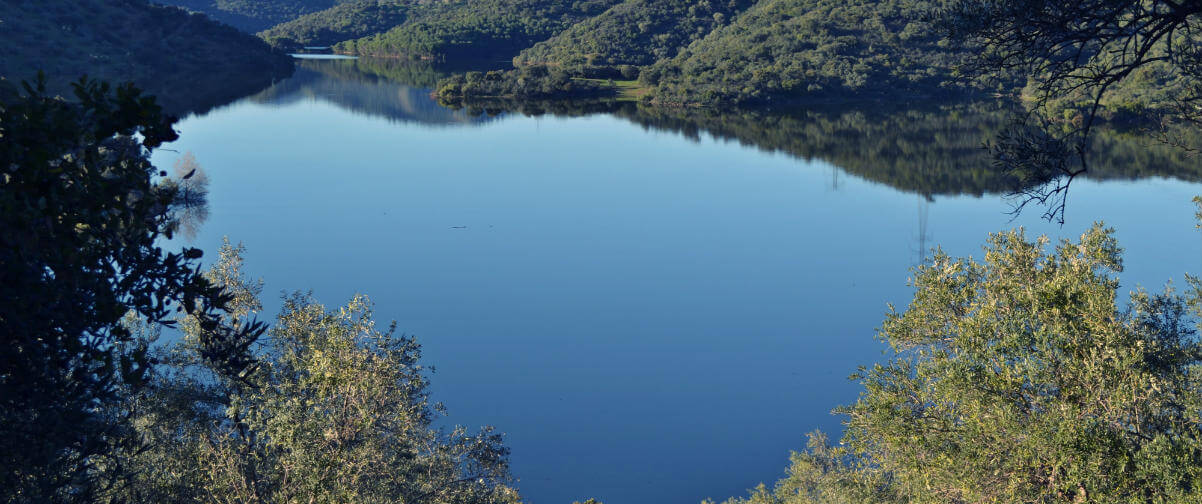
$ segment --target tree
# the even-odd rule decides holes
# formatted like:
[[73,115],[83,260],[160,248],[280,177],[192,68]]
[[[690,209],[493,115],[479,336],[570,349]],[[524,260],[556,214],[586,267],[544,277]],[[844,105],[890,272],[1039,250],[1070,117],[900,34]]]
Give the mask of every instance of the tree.
[[1087,0],[1070,2],[1061,0],[952,0],[946,7],[934,13],[935,24],[947,36],[980,49],[965,67],[968,73],[984,74],[1014,72],[1031,76],[1032,113],[994,146],[999,167],[1026,177],[1024,189],[1014,194],[1020,197],[1019,210],[1031,201],[1050,206],[1045,216],[1063,221],[1065,199],[1072,180],[1089,169],[1088,158],[1090,134],[1107,100],[1116,95],[1160,94],[1150,99],[1111,103],[1112,107],[1143,115],[1149,107],[1155,110],[1163,140],[1195,151],[1175,132],[1180,124],[1195,127],[1202,125],[1202,44],[1202,3],[1171,0]]
[[1028,240],[1021,230],[991,235],[982,263],[939,253],[914,272],[914,298],[904,312],[890,311],[879,334],[895,351],[887,362],[863,369],[853,376],[865,386],[858,402],[835,410],[847,416],[846,431],[838,446],[830,446],[821,433],[811,434],[808,449],[792,455],[790,469],[772,490],[760,484],[746,499],[733,499],[727,504],[926,503],[1196,503],[1202,480],[1202,343],[1191,324],[1202,311],[1202,279],[1188,275],[1189,294],[1134,292],[1126,309],[1118,304],[1120,250],[1111,230],[1096,225],[1075,242],[1063,241],[1049,254],[1047,238]]
[[[164,368],[138,400],[142,414],[134,422],[142,434],[154,440],[149,448],[132,456],[138,479],[119,500],[152,501],[177,500],[184,496],[215,502],[398,502],[462,504],[513,504],[518,494],[508,486],[507,450],[490,428],[474,434],[458,427],[449,432],[432,427],[442,408],[429,400],[427,371],[420,363],[420,346],[413,338],[376,328],[368,298],[359,296],[344,307],[329,311],[306,295],[293,295],[285,300],[285,306],[263,342],[261,365],[244,380],[223,379],[199,358],[195,322],[181,323],[186,337],[163,356]],[[206,277],[235,296],[226,323],[235,323],[262,309],[257,298],[262,284],[246,280],[241,272],[243,249],[226,243]]]
[[[1132,1],[1116,0],[1089,0],[1069,2],[1061,0],[955,0],[937,15],[939,26],[954,39],[972,42],[984,49],[978,55],[974,69],[986,71],[1013,69],[1024,71],[1038,79],[1039,99],[1046,100],[1058,95],[1086,94],[1091,100],[1089,114],[1082,127],[1087,132],[1106,92],[1141,68],[1157,63],[1166,63],[1193,81],[1195,91],[1202,82],[1202,61],[1197,43],[1202,23],[1202,3],[1167,0]],[[1182,100],[1189,105],[1202,98],[1196,93]]]
[[808,435],[808,442],[805,450],[792,453],[786,475],[771,489],[762,483],[753,489],[747,498],[735,498],[725,501],[725,504],[842,504],[855,502],[869,504],[900,503],[891,486],[888,477],[877,472],[859,471],[855,468],[856,459],[845,446],[831,446],[825,434],[816,431]]
[[1120,282],[1112,275],[1121,271],[1120,249],[1110,230],[1095,226],[1074,243],[1065,241],[1046,254],[1047,238],[1029,241],[1020,230],[991,235],[983,263],[939,254],[915,271],[913,300],[904,312],[890,312],[879,334],[898,353],[891,361],[859,371],[865,390],[857,403],[842,410],[849,418],[845,441],[864,463],[865,470],[891,476],[895,490],[910,502],[1193,502],[1202,483],[1202,431],[1198,430],[1202,405],[1202,344],[1189,324],[1188,309],[1199,306],[1197,293],[1189,300],[1170,291],[1161,294],[1133,293],[1128,309],[1120,309],[1116,293]]
[[149,151],[176,138],[174,119],[164,115],[152,97],[143,97],[131,84],[117,87],[82,79],[74,85],[76,103],[47,96],[44,78],[24,88],[24,95],[11,89],[0,92],[0,285],[0,457],[0,499],[8,501],[91,501],[121,478],[123,461],[115,454],[136,449],[137,439],[129,436],[123,400],[146,383],[154,363],[146,342],[120,322],[131,310],[154,325],[171,326],[174,312],[190,313],[199,323],[201,356],[228,376],[240,376],[254,367],[249,347],[264,329],[254,322],[235,327],[220,324],[219,313],[232,298],[202,277],[196,264],[200,250],[165,253],[156,240],[172,237],[171,212],[180,195],[173,187],[157,183],[162,174],[149,163]]

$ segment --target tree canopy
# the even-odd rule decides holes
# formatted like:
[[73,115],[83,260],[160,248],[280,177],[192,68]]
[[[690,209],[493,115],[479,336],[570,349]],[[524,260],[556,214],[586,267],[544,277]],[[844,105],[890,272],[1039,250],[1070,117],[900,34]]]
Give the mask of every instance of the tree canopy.
[[106,84],[81,79],[74,87],[77,104],[46,96],[44,81],[25,86],[24,96],[13,96],[0,106],[0,164],[6,167],[0,184],[0,335],[6,350],[0,358],[0,483],[6,501],[92,500],[105,484],[105,474],[115,470],[111,454],[125,441],[121,408],[125,397],[145,384],[154,364],[146,341],[136,337],[120,322],[130,311],[157,325],[172,325],[175,313],[189,313],[197,320],[199,356],[226,375],[240,377],[254,362],[248,347],[264,329],[253,321],[236,327],[220,324],[219,313],[232,298],[201,276],[196,265],[201,253],[197,248],[165,253],[157,240],[174,234],[173,208],[180,200],[179,185],[159,183],[164,175],[148,162],[149,151],[176,138],[172,118],[130,84],[113,89]]
[[[196,321],[188,317],[182,324],[184,338],[160,351],[162,365],[142,394],[135,398],[137,415],[132,422],[138,433],[150,440],[145,449],[128,454],[132,480],[112,501],[156,502],[186,500],[218,502],[425,502],[451,504],[516,504],[518,495],[508,484],[508,449],[501,444],[501,436],[487,428],[474,433],[459,427],[448,430],[432,426],[443,410],[429,398],[429,371],[421,362],[421,347],[414,338],[397,333],[394,326],[377,328],[369,299],[359,295],[343,306],[330,311],[306,294],[287,296],[280,314],[263,339],[259,365],[241,381],[225,378],[201,358]],[[263,282],[249,280],[243,273],[244,248],[226,241],[205,277],[235,296],[225,321],[234,324],[263,309],[259,299]]]
[[[495,431],[435,427],[444,410],[428,396],[429,379],[415,338],[376,328],[368,299],[359,296],[338,310],[328,310],[307,295],[291,296],[271,330],[256,320],[262,283],[247,280],[241,271],[243,249],[225,244],[209,271],[200,271],[198,248],[167,253],[160,240],[172,238],[186,213],[179,209],[204,199],[203,173],[193,157],[182,156],[175,179],[149,163],[150,151],[177,138],[173,119],[130,84],[117,87],[84,79],[75,84],[76,102],[47,97],[44,82],[25,86],[23,94],[0,81],[0,211],[0,339],[7,350],[0,355],[0,500],[7,502],[435,502],[449,504],[516,504],[519,495],[509,484],[508,451]],[[176,328],[182,336],[167,344],[159,339],[162,328]]]
[[1021,230],[992,234],[981,261],[938,253],[913,272],[914,297],[904,311],[890,311],[879,333],[895,352],[886,362],[862,369],[854,376],[865,386],[858,402],[838,410],[847,416],[847,430],[840,445],[832,448],[820,434],[812,437],[808,450],[794,455],[789,472],[772,491],[763,486],[737,502],[795,504],[819,502],[998,503],[1118,502],[1195,503],[1202,480],[1202,345],[1195,329],[1202,300],[1199,280],[1189,276],[1191,290],[1184,296],[1169,290],[1156,294],[1138,290],[1124,303],[1118,296],[1121,250],[1111,230],[1097,224],[1075,241],[1066,240],[1051,248],[1047,238],[1029,239]]

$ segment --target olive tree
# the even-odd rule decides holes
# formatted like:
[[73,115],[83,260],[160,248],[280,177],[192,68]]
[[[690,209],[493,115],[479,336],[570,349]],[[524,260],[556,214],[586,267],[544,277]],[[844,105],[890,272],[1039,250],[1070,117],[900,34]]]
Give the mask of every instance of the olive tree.
[[1189,322],[1189,300],[1169,291],[1156,295],[1137,290],[1125,304],[1118,301],[1120,250],[1111,230],[1096,225],[1075,242],[1063,241],[1049,252],[1047,238],[1028,240],[1020,230],[991,235],[982,262],[940,254],[915,271],[913,300],[903,312],[890,312],[879,334],[896,352],[896,358],[858,373],[865,390],[857,403],[842,410],[849,417],[845,442],[864,461],[866,470],[889,475],[897,492],[911,502],[1190,502],[1202,486],[1202,432],[1198,431],[1202,404],[1202,346]]
[[857,458],[843,445],[831,445],[826,435],[817,431],[809,434],[806,449],[790,454],[790,463],[783,477],[772,487],[762,484],[752,489],[746,498],[734,498],[727,500],[725,504],[885,504],[902,502],[896,494],[887,475],[877,471],[866,471],[857,469]]
[[891,310],[878,334],[894,351],[883,363],[861,369],[853,376],[865,386],[857,403],[835,410],[847,417],[842,442],[832,447],[821,433],[812,434],[807,449],[794,454],[785,476],[772,488],[762,485],[728,504],[1045,503],[1195,503],[1202,484],[1202,346],[1193,325],[1202,305],[1202,279],[1189,276],[1190,294],[1136,292],[1120,303],[1118,275],[1122,270],[1120,250],[1112,231],[1097,224],[1074,242],[1064,240],[1051,249],[1047,238],[1028,239],[1021,230],[992,234],[981,261],[939,253],[914,271],[914,297],[904,311]]
[[[447,430],[433,426],[442,409],[428,398],[429,382],[416,339],[397,333],[393,325],[382,331],[376,327],[368,298],[359,295],[345,306],[330,311],[305,294],[286,297],[283,309],[261,343],[258,365],[243,379],[223,378],[196,355],[195,323],[184,321],[185,336],[161,359],[172,367],[161,371],[151,390],[140,399],[143,415],[137,423],[143,434],[157,440],[135,457],[140,479],[125,497],[134,500],[178,499],[182,494],[203,502],[437,503],[476,504],[517,502],[517,492],[508,485],[508,450],[501,444],[501,436],[486,428],[474,434],[458,427]],[[241,272],[242,248],[225,243],[207,277],[233,295],[227,324],[252,316],[261,308],[257,297],[262,284],[247,280]]]

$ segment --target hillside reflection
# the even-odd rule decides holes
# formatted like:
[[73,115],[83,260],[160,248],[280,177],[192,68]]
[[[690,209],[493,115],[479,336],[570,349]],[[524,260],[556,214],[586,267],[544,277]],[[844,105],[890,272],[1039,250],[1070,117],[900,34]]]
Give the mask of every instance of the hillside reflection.
[[296,71],[292,78],[280,82],[250,97],[252,101],[263,104],[286,105],[302,101],[324,101],[361,115],[384,118],[395,122],[450,126],[480,124],[490,119],[440,106],[429,97],[432,87],[438,80],[447,75],[446,71],[427,63],[396,60],[360,59],[298,59]]
[[[401,122],[437,126],[474,126],[511,115],[574,117],[596,114],[609,114],[650,130],[672,132],[697,141],[713,138],[807,160],[822,160],[851,175],[921,196],[1005,194],[1023,190],[1023,181],[998,168],[984,147],[1012,123],[1013,111],[1009,105],[992,102],[888,107],[877,104],[844,105],[782,111],[652,107],[632,102],[600,101],[519,102],[496,100],[454,108],[442,106],[429,96],[431,88],[453,70],[424,62],[372,59],[339,60],[298,60],[296,74],[249,98],[257,103],[283,105],[305,100],[323,101],[359,114]],[[1095,135],[1088,179],[1107,180],[1163,177],[1192,182],[1202,181],[1202,166],[1179,149],[1173,148],[1142,132],[1100,128]]]
[[[764,151],[782,153],[801,159],[826,161],[849,174],[901,190],[926,196],[1005,194],[1023,189],[1023,181],[998,167],[985,147],[1014,122],[1014,111],[1006,104],[991,102],[891,107],[879,104],[845,105],[784,111],[762,110],[719,111],[714,109],[653,107],[630,102],[519,102],[491,101],[466,105],[465,109],[473,114],[497,115],[508,111],[534,116],[547,115],[569,117],[605,113],[627,120],[649,130],[673,132],[696,141],[706,137],[735,142]],[[1147,132],[1100,127],[1096,130],[1090,155],[1090,170],[1083,176],[1096,180],[1132,180],[1155,177],[1171,178],[1191,182],[1202,181],[1202,166],[1184,150],[1165,144]]]

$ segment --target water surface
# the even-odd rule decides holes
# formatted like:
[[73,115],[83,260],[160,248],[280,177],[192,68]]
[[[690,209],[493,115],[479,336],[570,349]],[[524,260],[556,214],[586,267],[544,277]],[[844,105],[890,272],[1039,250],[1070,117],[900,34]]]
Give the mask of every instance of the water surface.
[[597,114],[587,107],[484,113],[440,107],[427,97],[439,70],[357,60],[305,62],[292,78],[240,102],[179,123],[182,139],[154,160],[167,167],[179,153],[193,152],[211,178],[209,219],[195,241],[212,256],[224,235],[246,244],[249,274],[265,279],[269,314],[279,305],[274,293],[309,289],[331,308],[362,292],[376,301],[376,317],[420,338],[433,375],[433,396],[447,405],[452,423],[497,426],[512,449],[512,468],[529,503],[564,503],[594,497],[611,504],[683,504],[738,495],[758,483],[778,479],[808,430],[822,429],[837,437],[841,425],[830,409],[855,400],[860,389],[845,378],[858,366],[881,358],[883,346],[873,338],[888,304],[906,305],[908,272],[935,244],[956,255],[976,254],[988,232],[1023,225],[1033,234],[1074,237],[1098,219],[1114,226],[1127,253],[1123,289],[1159,285],[1199,269],[1200,239],[1193,227],[1191,197],[1202,192],[1196,166],[1161,151],[1140,155],[1137,141],[1115,134],[1096,178],[1075,181],[1064,227],[1048,223],[1032,211],[1012,221],[998,180],[981,166],[980,142],[991,130],[990,105],[963,110],[887,111],[838,110],[789,115],[658,112],[627,105]]

